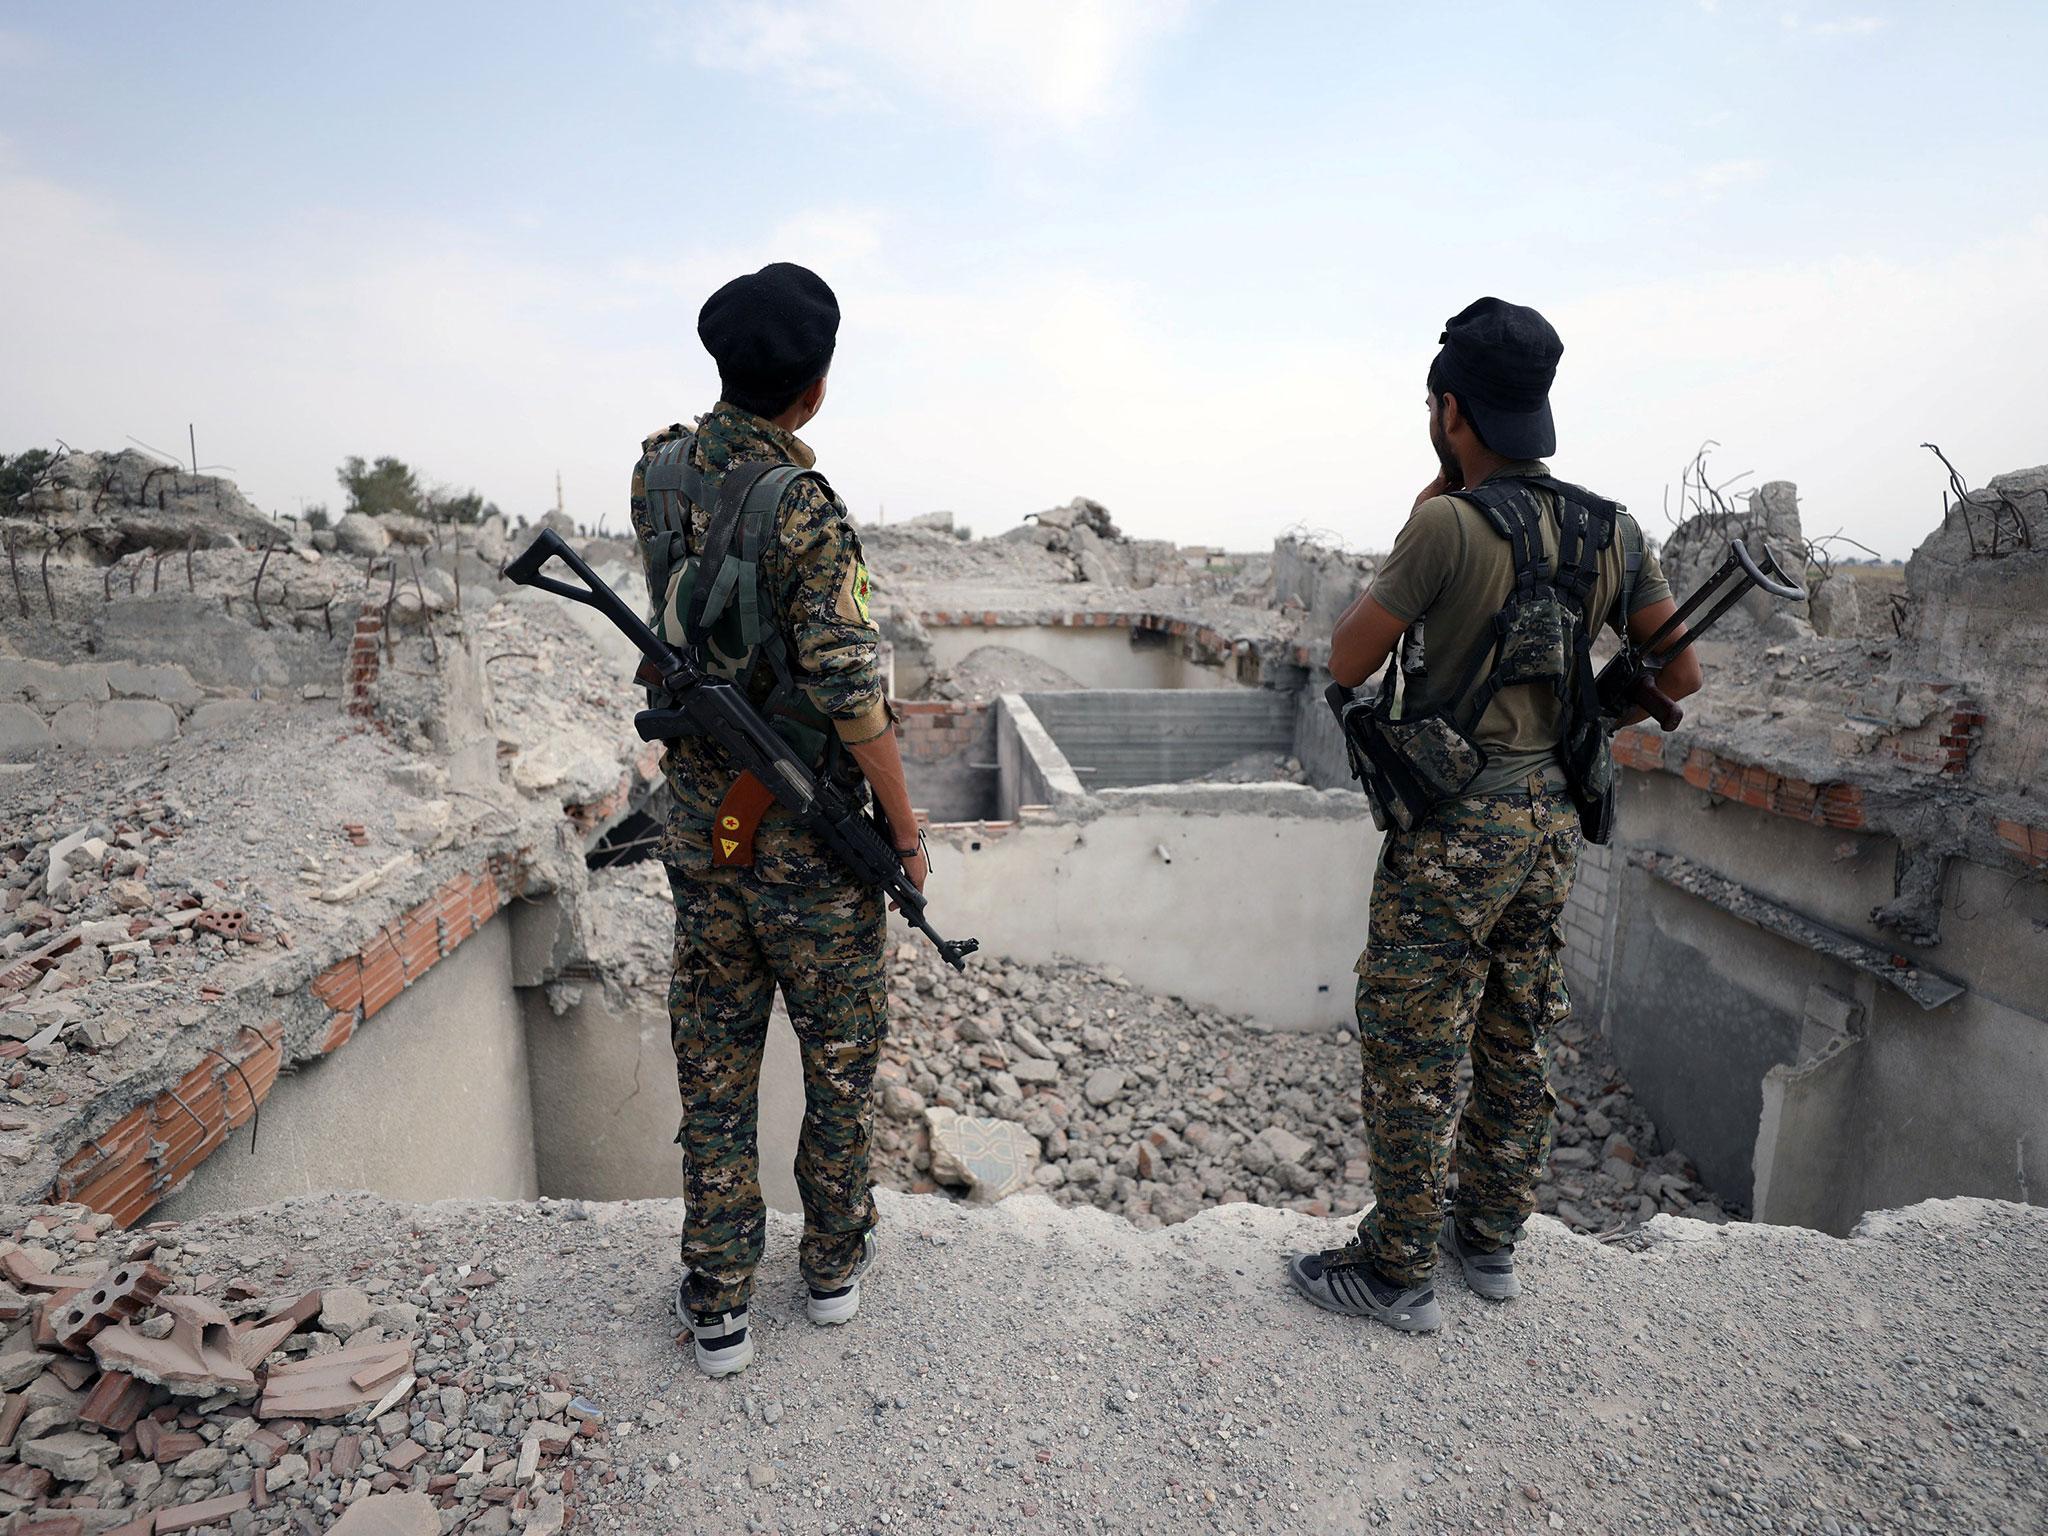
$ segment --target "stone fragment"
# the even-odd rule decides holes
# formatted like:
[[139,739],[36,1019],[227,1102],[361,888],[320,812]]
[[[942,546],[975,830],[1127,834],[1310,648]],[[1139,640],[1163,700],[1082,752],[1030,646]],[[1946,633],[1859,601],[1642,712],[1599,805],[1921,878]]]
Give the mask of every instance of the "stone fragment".
[[332,527],[338,552],[361,557],[374,556],[383,553],[390,543],[390,535],[378,520],[360,512],[348,512]]
[[439,1536],[441,1529],[439,1513],[433,1501],[426,1494],[411,1492],[387,1492],[362,1498],[349,1505],[337,1522],[329,1528],[328,1536]]
[[111,1438],[79,1431],[64,1431],[27,1442],[18,1448],[20,1462],[48,1471],[60,1482],[88,1482],[115,1459],[119,1444]]
[[1021,1057],[1011,1065],[1011,1073],[1018,1082],[1024,1084],[1045,1086],[1057,1083],[1059,1076],[1058,1064],[1047,1055],[1044,1059],[1035,1055]]
[[321,1328],[345,1342],[354,1334],[371,1324],[374,1309],[367,1295],[354,1287],[330,1287],[322,1292],[319,1316]]
[[1296,1135],[1279,1125],[1272,1125],[1259,1134],[1258,1139],[1264,1142],[1271,1152],[1276,1163],[1300,1164],[1314,1150],[1313,1144]]
[[963,1116],[950,1109],[936,1106],[925,1111],[930,1132],[932,1178],[942,1183],[966,1186],[972,1199],[991,1203],[1031,1184],[1039,1150],[1037,1142],[1013,1122],[999,1119]]
[[1083,1083],[1083,1096],[1092,1106],[1105,1107],[1121,1095],[1126,1085],[1126,1075],[1120,1068],[1105,1066],[1093,1070]]

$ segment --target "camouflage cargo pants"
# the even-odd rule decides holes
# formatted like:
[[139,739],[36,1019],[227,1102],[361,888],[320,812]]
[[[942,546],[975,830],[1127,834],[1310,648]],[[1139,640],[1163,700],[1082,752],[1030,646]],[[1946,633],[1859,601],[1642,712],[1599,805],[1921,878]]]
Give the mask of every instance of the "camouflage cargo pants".
[[[1555,1103],[1546,1078],[1549,1035],[1570,1009],[1560,959],[1559,920],[1575,871],[1581,837],[1576,810],[1566,793],[1536,777],[1513,792],[1445,804],[1415,830],[1386,836],[1372,892],[1368,947],[1358,963],[1357,1004],[1374,1204],[1361,1223],[1352,1252],[1404,1286],[1423,1283],[1431,1273],[1455,1155],[1457,1220],[1467,1235],[1492,1247],[1514,1241],[1535,1205],[1534,1190],[1549,1152]],[[1454,1127],[1459,1067],[1469,1049],[1474,1072],[1470,1096]]]
[[685,1201],[681,1258],[692,1274],[688,1304],[699,1311],[728,1310],[746,1303],[764,1245],[766,1214],[759,1183],[757,1136],[758,1082],[775,988],[780,984],[801,1051],[806,1105],[794,1170],[805,1218],[799,1265],[807,1282],[826,1290],[841,1284],[859,1259],[863,1237],[877,1221],[869,1174],[873,1078],[885,1028],[884,909],[878,893],[843,879],[812,885],[762,882],[748,869],[685,874],[669,871],[678,922],[669,1008],[681,1096]]

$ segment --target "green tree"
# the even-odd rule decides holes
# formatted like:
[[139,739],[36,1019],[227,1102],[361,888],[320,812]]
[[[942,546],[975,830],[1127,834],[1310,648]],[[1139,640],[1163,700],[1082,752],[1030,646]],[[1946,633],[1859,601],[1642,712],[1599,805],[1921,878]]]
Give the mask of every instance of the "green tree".
[[497,515],[499,510],[494,504],[486,501],[473,488],[459,493],[448,487],[438,487],[425,495],[423,507],[425,515],[439,521],[473,524]]
[[402,461],[390,456],[379,457],[372,465],[359,456],[350,456],[338,469],[338,480],[348,494],[347,512],[361,512],[372,516],[393,513],[418,516],[422,509],[422,492],[416,473]]
[[19,499],[32,489],[57,456],[48,450],[33,448],[12,456],[0,452],[0,509],[12,510]]

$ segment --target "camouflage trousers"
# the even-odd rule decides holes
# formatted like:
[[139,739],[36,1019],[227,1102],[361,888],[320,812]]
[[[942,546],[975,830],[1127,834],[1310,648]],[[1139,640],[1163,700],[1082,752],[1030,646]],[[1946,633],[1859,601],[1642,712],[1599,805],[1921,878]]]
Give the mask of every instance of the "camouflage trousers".
[[805,1280],[824,1290],[842,1285],[859,1260],[864,1235],[876,1224],[869,1169],[874,1074],[885,1029],[885,909],[878,893],[844,878],[809,884],[763,882],[746,868],[669,874],[678,918],[669,1008],[682,1104],[681,1132],[686,1207],[680,1253],[692,1276],[687,1303],[697,1311],[725,1311],[746,1304],[764,1245],[766,1213],[760,1187],[757,1138],[758,1084],[775,989],[780,985],[800,1047],[806,1104],[794,1170],[805,1218],[799,1261]]
[[[1356,1004],[1363,1060],[1363,1100],[1375,1200],[1348,1252],[1405,1286],[1427,1281],[1454,1171],[1457,1219],[1466,1236],[1489,1248],[1513,1242],[1535,1205],[1534,1190],[1549,1154],[1555,1101],[1546,1079],[1550,1035],[1570,1010],[1560,957],[1560,917],[1575,871],[1582,833],[1570,796],[1538,775],[1511,792],[1448,803],[1411,831],[1386,835],[1372,891],[1368,948],[1359,960]],[[1461,1115],[1457,1113],[1460,1065],[1469,1050],[1473,1082]]]

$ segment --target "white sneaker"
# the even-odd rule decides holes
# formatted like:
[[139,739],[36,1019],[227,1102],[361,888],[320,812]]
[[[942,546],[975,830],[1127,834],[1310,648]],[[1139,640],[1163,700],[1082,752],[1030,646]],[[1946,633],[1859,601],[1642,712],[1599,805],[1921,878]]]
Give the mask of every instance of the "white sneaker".
[[861,1256],[852,1273],[840,1287],[827,1291],[808,1286],[807,1315],[812,1323],[822,1326],[842,1325],[857,1315],[860,1305],[861,1278],[875,1263],[878,1253],[878,1243],[871,1230],[864,1237]]
[[685,1292],[689,1279],[687,1271],[673,1296],[673,1310],[678,1323],[692,1335],[695,1363],[706,1375],[716,1378],[735,1374],[747,1368],[754,1359],[754,1344],[750,1334],[748,1309],[744,1306],[729,1312],[700,1314],[691,1311],[685,1304]]

